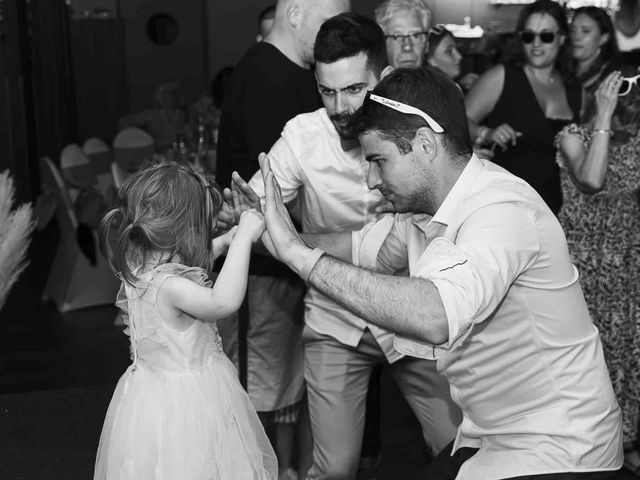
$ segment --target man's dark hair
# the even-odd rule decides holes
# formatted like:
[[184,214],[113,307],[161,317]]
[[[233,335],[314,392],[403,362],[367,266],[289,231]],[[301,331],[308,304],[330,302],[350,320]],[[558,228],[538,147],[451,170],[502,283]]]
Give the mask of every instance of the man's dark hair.
[[262,21],[269,19],[274,19],[275,17],[276,7],[275,5],[271,5],[262,10],[258,16],[258,26],[260,25]]
[[[463,95],[459,87],[442,72],[436,68],[427,66],[420,68],[404,68],[396,69],[384,78],[373,90],[374,94],[418,108],[429,115],[444,129],[443,138],[444,147],[454,161],[466,161],[472,153],[472,143],[470,137]],[[349,123],[348,128],[355,137],[374,130],[383,139],[393,142],[404,155],[412,150],[411,143],[418,129],[429,125],[424,119],[416,115],[401,113],[389,107],[367,99]]]
[[355,13],[342,13],[329,19],[323,23],[316,38],[314,50],[314,58],[316,62],[332,63],[341,59],[355,56],[361,53],[367,54],[368,65],[378,76],[387,65],[386,48],[384,34],[381,28],[372,20],[362,15]]

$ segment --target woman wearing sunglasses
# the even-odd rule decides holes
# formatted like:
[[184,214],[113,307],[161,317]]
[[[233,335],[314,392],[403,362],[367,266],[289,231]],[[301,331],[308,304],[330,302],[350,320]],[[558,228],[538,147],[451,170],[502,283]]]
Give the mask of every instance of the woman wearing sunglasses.
[[564,228],[572,259],[580,274],[580,280],[594,323],[599,329],[610,375],[622,412],[626,467],[640,477],[640,454],[638,450],[638,423],[640,419],[640,208],[638,202],[638,189],[640,185],[640,136],[637,131],[640,120],[640,90],[636,77],[620,71],[624,68],[608,73],[615,66],[616,40],[610,18],[603,10],[592,7],[576,10],[571,31],[572,49],[579,77],[583,82],[586,98],[582,124],[572,124],[564,128],[556,138],[564,202],[559,219]]
[[558,167],[555,161],[554,137],[561,128],[578,118],[580,106],[580,88],[571,88],[570,61],[567,38],[568,24],[564,10],[559,4],[550,0],[539,0],[522,8],[517,25],[517,31],[521,39],[525,61],[524,65],[507,63],[498,65],[485,72],[469,92],[466,101],[470,130],[479,146],[494,146],[493,161],[525,180],[538,191],[555,214],[559,211],[562,201]]

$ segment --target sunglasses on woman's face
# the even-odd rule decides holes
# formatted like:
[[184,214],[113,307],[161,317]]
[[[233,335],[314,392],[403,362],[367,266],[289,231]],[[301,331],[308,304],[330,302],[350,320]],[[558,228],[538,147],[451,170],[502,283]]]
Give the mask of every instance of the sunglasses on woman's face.
[[624,96],[628,94],[632,90],[633,85],[637,85],[639,78],[640,80],[640,75],[637,75],[633,77],[626,77],[622,78],[622,82],[620,88],[618,92],[618,96]]
[[535,32],[530,30],[520,31],[520,35],[521,41],[525,44],[529,44],[533,42],[536,37],[538,37],[542,43],[549,44],[554,41],[556,36],[556,32],[550,31]]

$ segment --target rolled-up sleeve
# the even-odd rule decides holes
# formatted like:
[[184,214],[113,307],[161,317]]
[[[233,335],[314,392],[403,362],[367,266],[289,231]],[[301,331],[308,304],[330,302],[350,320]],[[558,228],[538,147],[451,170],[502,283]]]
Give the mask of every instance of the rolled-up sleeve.
[[469,334],[474,325],[488,319],[505,297],[510,287],[517,278],[535,259],[539,251],[539,243],[533,219],[530,213],[516,203],[505,202],[480,209],[466,219],[459,231],[455,243],[444,237],[437,238],[431,242],[417,262],[411,266],[411,276],[430,280],[438,290],[447,318],[449,337],[446,343],[438,346],[421,344],[398,338],[395,346],[401,353],[428,358],[436,358],[460,345]]
[[357,266],[382,273],[392,273],[406,268],[408,264],[405,234],[408,218],[404,215],[387,215],[366,225],[362,230],[352,232],[352,263]]

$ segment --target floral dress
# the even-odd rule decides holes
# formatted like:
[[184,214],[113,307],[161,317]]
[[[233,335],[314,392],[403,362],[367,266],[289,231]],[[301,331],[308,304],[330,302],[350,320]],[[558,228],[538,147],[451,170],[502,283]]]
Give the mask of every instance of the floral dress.
[[[639,197],[640,175],[640,132],[623,144],[610,145],[606,179],[602,190],[594,194],[583,193],[575,186],[562,155],[558,152],[558,162],[561,168],[561,180],[564,202],[559,218],[565,232],[572,259],[580,274],[580,282],[594,323],[599,330],[610,375],[623,415],[623,430],[625,443],[635,441],[638,436],[638,426],[640,407],[640,216]],[[591,139],[590,131],[581,125],[569,124],[556,136],[556,147],[564,135],[571,134],[579,136],[588,150]]]

